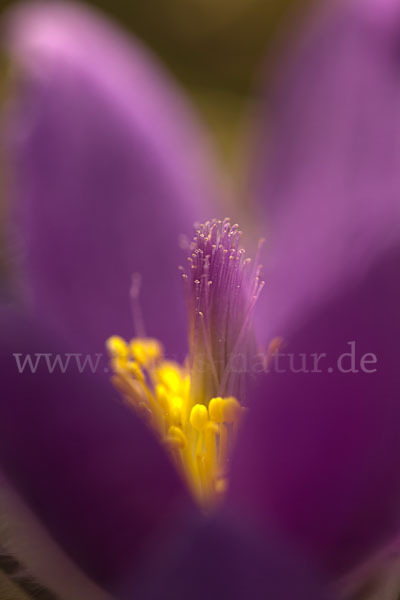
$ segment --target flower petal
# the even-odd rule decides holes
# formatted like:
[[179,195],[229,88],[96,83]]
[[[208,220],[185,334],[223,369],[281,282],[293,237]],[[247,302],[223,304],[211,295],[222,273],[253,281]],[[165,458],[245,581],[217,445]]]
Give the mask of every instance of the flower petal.
[[17,84],[5,122],[6,150],[11,170],[11,198],[14,204],[23,273],[32,302],[39,315],[51,320],[60,331],[81,345],[101,351],[105,339],[113,333],[129,337],[133,334],[132,313],[129,295],[132,273],[139,272],[143,278],[141,301],[148,333],[167,342],[169,351],[180,356],[186,352],[185,313],[178,267],[183,259],[179,246],[179,234],[190,232],[194,221],[217,212],[218,193],[208,155],[209,149],[187,104],[157,62],[139,43],[129,39],[93,11],[78,4],[57,2],[25,3],[12,10],[6,23],[6,49],[15,67]]
[[382,31],[383,34],[392,33],[398,33],[399,29],[400,6],[397,0],[354,0],[355,4],[357,10],[361,10],[369,23],[376,29]]
[[35,373],[29,367],[19,368],[14,354],[19,353],[22,366],[28,353],[35,364],[37,353],[50,353],[50,360],[54,360],[58,352],[65,361],[64,346],[56,345],[30,321],[3,310],[0,314],[2,336],[0,347],[1,395],[0,406],[0,450],[1,468],[61,546],[86,573],[112,592],[137,570],[148,552],[160,542],[179,517],[193,510],[192,501],[167,456],[148,430],[134,415],[95,374],[81,373],[72,359],[63,373],[58,367],[51,373],[42,355]]
[[[258,328],[266,343],[278,335],[284,339],[280,352],[285,358],[271,358],[274,371],[262,383],[238,448],[233,471],[231,501],[241,503],[246,511],[254,511],[264,522],[276,521],[287,535],[291,535],[333,573],[345,572],[373,554],[400,532],[400,414],[397,340],[400,334],[399,306],[400,234],[400,88],[398,47],[392,29],[372,28],[363,2],[331,3],[318,14],[311,28],[285,66],[273,96],[271,122],[273,132],[269,170],[259,172],[259,199],[267,213],[270,199],[271,237],[265,272],[267,285],[259,304]],[[337,362],[341,354],[355,352],[357,372],[341,372]],[[351,356],[343,357],[344,369],[349,369]],[[314,362],[319,354],[323,354],[319,369]],[[266,157],[261,155],[259,165],[266,165]]]
[[328,597],[322,581],[314,573],[311,565],[300,559],[279,540],[271,538],[265,541],[248,527],[237,523],[230,517],[218,515],[203,521],[188,523],[185,529],[178,531],[167,547],[161,549],[159,559],[151,565],[145,581],[135,589],[135,594],[123,596],[143,600],[159,600],[163,599],[184,600],[188,598],[192,600],[216,600],[228,598],[234,600],[273,598],[288,600],[294,597],[306,600],[321,600]]
[[265,151],[265,128],[260,138],[257,185],[259,204],[271,226],[269,253],[265,264],[267,290],[261,299],[261,314],[271,314],[271,318],[261,324],[266,341],[280,334],[292,317],[296,320],[300,304],[309,314],[320,301],[331,296],[344,279],[350,280],[376,250],[399,238],[400,226],[400,205],[398,201],[400,186],[400,100],[399,57],[395,37],[378,35],[370,25],[364,4],[354,1],[343,3],[331,2],[319,13],[299,44],[291,47],[291,55],[281,67],[280,77],[272,91],[270,122],[271,136],[268,160]]
[[353,284],[317,308],[312,316],[298,317],[297,330],[284,331],[285,345],[271,363],[270,373],[263,378],[239,443],[233,467],[230,501],[256,516],[268,527],[275,523],[333,573],[343,573],[379,551],[400,533],[400,383],[397,345],[400,334],[399,306],[400,302],[400,245],[372,263],[367,272],[354,278]]

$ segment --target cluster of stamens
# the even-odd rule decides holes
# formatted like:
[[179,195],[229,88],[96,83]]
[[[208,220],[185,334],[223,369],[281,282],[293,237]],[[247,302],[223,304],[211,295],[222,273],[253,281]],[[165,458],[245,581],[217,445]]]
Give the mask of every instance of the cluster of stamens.
[[155,433],[162,444],[166,447],[178,469],[186,479],[194,495],[199,499],[203,506],[210,506],[225,489],[231,450],[244,410],[234,397],[205,399],[208,403],[192,405],[190,396],[191,378],[187,369],[178,364],[164,359],[161,344],[156,340],[135,338],[128,343],[120,337],[114,336],[107,341],[113,372],[113,382],[125,400]]
[[143,337],[135,338],[128,342],[115,335],[107,341],[113,373],[113,383],[126,401],[148,425],[168,451],[178,470],[182,473],[194,495],[208,509],[226,489],[229,471],[229,461],[239,427],[245,411],[242,398],[243,368],[237,369],[236,358],[247,360],[253,341],[251,334],[251,318],[255,304],[263,284],[259,276],[259,267],[249,270],[250,261],[244,257],[244,252],[239,246],[241,232],[226,219],[222,221],[215,220],[196,227],[194,240],[188,244],[188,269],[182,269],[187,300],[189,321],[189,356],[184,366],[165,359],[162,346],[157,340]]

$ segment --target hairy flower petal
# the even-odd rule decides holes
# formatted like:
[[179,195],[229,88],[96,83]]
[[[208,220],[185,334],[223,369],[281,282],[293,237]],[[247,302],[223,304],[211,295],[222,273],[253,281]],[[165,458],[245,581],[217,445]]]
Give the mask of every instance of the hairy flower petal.
[[396,240],[400,232],[400,206],[398,199],[400,184],[400,104],[399,54],[395,36],[380,36],[369,26],[366,9],[362,2],[353,1],[343,3],[329,2],[316,17],[299,42],[290,46],[290,55],[280,65],[277,78],[272,87],[269,121],[269,149],[267,157],[266,146],[267,130],[261,127],[256,176],[259,206],[270,225],[268,254],[264,264],[268,289],[260,300],[261,314],[271,314],[271,318],[263,318],[261,326],[266,341],[281,333],[287,321],[296,320],[299,309],[311,312],[320,301],[331,296],[345,279],[350,280],[379,248]]
[[[400,521],[400,419],[398,354],[400,287],[400,205],[398,199],[400,188],[400,90],[398,48],[390,30],[372,29],[363,2],[333,3],[323,9],[284,67],[272,97],[273,150],[266,176],[259,170],[259,198],[266,213],[269,207],[272,232],[265,268],[266,290],[260,301],[258,326],[266,344],[279,335],[281,342],[270,359],[270,372],[261,383],[233,464],[231,500],[258,514],[262,522],[276,522],[333,573],[345,572],[376,553],[399,533]],[[315,367],[315,361],[319,354],[325,355]]]
[[110,591],[114,591],[139,568],[142,560],[174,525],[177,519],[195,509],[183,483],[162,449],[145,426],[116,396],[112,389],[93,374],[79,373],[72,360],[63,374],[58,368],[50,373],[43,356],[34,374],[28,366],[20,373],[13,353],[23,354],[50,353],[52,358],[66,349],[64,345],[56,344],[32,322],[3,309],[0,314],[1,339],[0,350],[1,391],[0,406],[0,458],[2,470],[62,547],[86,573]]
[[[397,344],[400,334],[398,307],[400,303],[400,247],[371,264],[369,272],[315,311],[314,315],[299,322],[297,331],[288,332],[278,360],[273,360],[255,395],[255,400],[239,441],[232,469],[231,502],[239,505],[267,525],[276,524],[333,573],[343,573],[369,558],[400,534],[400,383]],[[322,356],[316,366],[316,356]]]
[[179,243],[179,234],[190,229],[194,221],[209,215],[211,205],[215,214],[218,193],[209,159],[209,150],[187,103],[154,58],[140,44],[128,38],[90,9],[73,3],[41,2],[24,4],[13,9],[5,22],[5,47],[14,68],[14,91],[5,120],[5,148],[10,174],[9,190],[13,206],[18,243],[15,251],[32,304],[40,316],[50,319],[54,326],[81,346],[101,351],[105,339],[115,332],[129,338],[134,334],[129,294],[132,273],[142,274],[141,302],[148,333],[167,343],[171,353],[182,357],[186,350],[184,305],[177,268],[182,259]]
[[166,547],[162,549],[157,560],[151,566],[148,577],[135,589],[135,594],[123,597],[144,600],[159,600],[163,599],[184,600],[188,598],[195,600],[228,598],[232,600],[242,600],[246,598],[278,598],[282,600],[288,600],[294,597],[306,600],[323,600],[329,597],[322,581],[307,562],[301,559],[280,540],[274,538],[264,539],[242,523],[240,525],[226,515],[217,515],[205,521],[187,523],[185,528],[177,531]]

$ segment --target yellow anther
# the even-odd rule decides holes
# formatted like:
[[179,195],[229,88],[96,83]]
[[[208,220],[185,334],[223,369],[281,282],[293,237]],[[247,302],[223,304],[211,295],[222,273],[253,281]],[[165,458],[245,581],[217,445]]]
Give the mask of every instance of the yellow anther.
[[166,443],[172,443],[176,447],[183,449],[187,446],[187,440],[185,435],[179,427],[175,426],[171,426],[168,431],[168,435],[166,439]]
[[134,338],[130,343],[131,352],[133,357],[141,364],[146,366],[151,364],[160,359],[162,355],[162,347],[160,343],[156,340],[151,338]]
[[210,434],[210,436],[214,436],[215,437],[219,432],[219,427],[215,422],[209,421],[207,424],[206,428],[206,432]]
[[219,397],[215,397],[210,400],[209,405],[209,411],[210,419],[215,422],[220,423],[224,421],[223,410],[224,402],[223,398]]
[[223,406],[223,418],[224,422],[229,423],[233,423],[238,421],[240,417],[241,413],[241,407],[239,403],[235,397],[229,397],[224,399]]
[[194,406],[191,394],[193,383],[188,362],[183,366],[171,361],[163,361],[161,344],[149,338],[136,338],[128,343],[117,335],[106,341],[113,373],[112,381],[122,396],[163,442],[177,468],[187,480],[192,491],[206,507],[210,507],[220,494],[229,474],[229,457],[235,440],[243,409],[235,397],[214,397],[207,403],[208,398],[200,396]]
[[183,405],[183,401],[181,397],[178,396],[168,397],[169,410],[172,422],[175,424],[180,422],[181,420],[182,411]]
[[158,375],[161,383],[171,392],[178,395],[181,391],[182,383],[182,375],[181,370],[178,365],[174,363],[165,361],[158,370]]
[[111,336],[106,342],[106,347],[109,353],[112,357],[116,357],[126,359],[129,357],[129,346],[123,338],[119,336]]
[[155,387],[155,394],[158,402],[163,409],[166,410],[168,409],[168,394],[166,388],[161,384],[157,384]]
[[126,362],[126,370],[136,379],[143,382],[145,379],[143,372],[138,363],[130,360]]
[[113,356],[110,361],[111,366],[113,371],[116,373],[122,373],[126,371],[128,362],[128,359],[124,357],[114,356]]
[[208,412],[206,406],[200,404],[196,404],[192,409],[190,415],[190,423],[195,430],[200,431],[204,430],[208,422]]

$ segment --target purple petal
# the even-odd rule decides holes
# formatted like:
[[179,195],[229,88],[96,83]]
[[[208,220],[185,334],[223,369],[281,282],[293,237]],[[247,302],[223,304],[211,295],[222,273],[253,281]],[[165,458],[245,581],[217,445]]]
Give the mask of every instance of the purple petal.
[[[332,3],[328,10],[318,15],[312,28],[286,64],[273,97],[271,121],[274,129],[269,168],[259,175],[259,199],[270,212],[272,231],[265,271],[267,286],[260,300],[258,328],[267,343],[275,336],[283,336],[284,344],[280,352],[287,356],[271,366],[287,372],[271,374],[261,383],[237,453],[233,473],[231,501],[258,515],[262,522],[276,521],[286,534],[290,535],[333,572],[344,572],[369,557],[400,532],[400,389],[398,352],[400,289],[400,88],[398,47],[392,30],[374,29],[361,3]],[[355,351],[357,372],[341,373],[336,362],[343,353]],[[325,354],[318,372],[312,355]],[[343,368],[351,366],[348,355]]]
[[299,45],[291,47],[292,55],[281,66],[280,77],[271,93],[271,135],[269,157],[267,162],[265,129],[260,137],[257,177],[258,201],[271,225],[265,273],[267,288],[261,299],[262,313],[272,315],[261,323],[265,340],[280,334],[287,324],[296,319],[299,308],[310,313],[319,302],[331,296],[345,279],[352,281],[353,273],[361,270],[378,248],[388,246],[397,239],[400,231],[400,205],[398,198],[400,187],[400,102],[399,53],[393,35],[380,36],[372,29],[361,2],[332,3],[319,14]]
[[60,351],[65,361],[65,347],[56,345],[31,322],[3,310],[0,314],[1,331],[0,366],[2,389],[0,404],[0,451],[1,467],[12,483],[62,547],[87,574],[109,590],[114,591],[140,569],[141,561],[158,546],[177,520],[194,508],[183,484],[164,452],[147,429],[115,395],[111,387],[99,382],[96,375],[79,372],[73,357],[64,375],[57,367],[51,375],[42,356],[35,374],[27,367],[19,373],[13,353],[21,354],[22,365],[27,353],[51,353],[51,361]]
[[328,598],[328,594],[319,578],[305,561],[299,558],[280,541],[270,537],[267,542],[249,528],[236,523],[225,515],[211,518],[204,522],[188,523],[185,529],[178,530],[168,546],[161,548],[158,560],[153,562],[142,585],[137,586],[134,594],[124,596],[124,598],[137,598],[141,600],[185,600],[224,599],[237,600],[269,598],[283,600],[290,600],[295,597],[301,600],[321,600]]
[[[272,361],[269,373],[262,378],[238,447],[233,467],[231,501],[268,526],[274,523],[332,572],[344,572],[370,557],[400,534],[400,386],[398,340],[400,335],[399,307],[400,303],[400,246],[372,264],[367,275],[355,277],[354,282],[316,310],[313,316],[298,322],[298,330],[287,334],[278,362]],[[315,367],[315,356],[323,354],[319,362]]]
[[26,3],[12,10],[6,23],[6,49],[17,72],[17,86],[5,122],[6,148],[12,175],[11,196],[15,210],[22,273],[35,310],[81,346],[101,351],[105,338],[116,333],[129,337],[134,333],[129,295],[132,273],[139,272],[143,278],[141,301],[148,333],[167,342],[169,353],[181,355],[186,351],[185,311],[178,267],[184,259],[179,247],[179,234],[190,232],[194,221],[217,213],[217,193],[208,155],[209,150],[189,107],[153,57],[137,42],[130,40],[96,13],[81,5],[58,2]]
[[354,0],[356,9],[361,11],[368,22],[377,30],[381,30],[383,34],[392,33],[399,33],[400,3],[396,0]]

